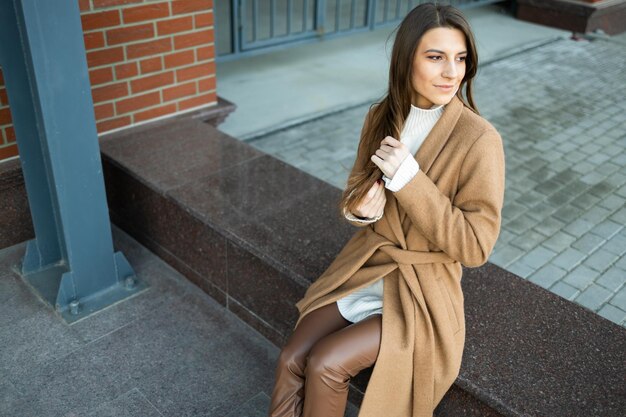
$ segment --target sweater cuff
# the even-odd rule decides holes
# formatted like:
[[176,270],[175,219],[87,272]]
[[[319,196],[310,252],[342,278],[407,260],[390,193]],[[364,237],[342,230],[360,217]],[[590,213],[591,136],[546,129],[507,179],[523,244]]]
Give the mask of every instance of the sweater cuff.
[[419,164],[412,155],[407,155],[394,175],[392,179],[389,178],[385,175],[383,175],[383,179],[386,188],[393,192],[397,192],[402,188],[416,175],[419,170]]
[[343,213],[344,211],[344,216],[349,220],[360,223],[372,223],[378,221],[381,217],[382,219],[382,214],[374,218],[360,218],[349,212],[344,208]]

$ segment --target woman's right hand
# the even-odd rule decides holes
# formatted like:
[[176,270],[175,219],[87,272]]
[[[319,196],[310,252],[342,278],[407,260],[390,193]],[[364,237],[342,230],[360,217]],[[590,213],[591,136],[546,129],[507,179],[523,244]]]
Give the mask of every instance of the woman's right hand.
[[366,218],[373,218],[377,217],[383,213],[386,202],[385,188],[382,180],[377,180],[372,186],[358,206],[352,213],[356,216]]

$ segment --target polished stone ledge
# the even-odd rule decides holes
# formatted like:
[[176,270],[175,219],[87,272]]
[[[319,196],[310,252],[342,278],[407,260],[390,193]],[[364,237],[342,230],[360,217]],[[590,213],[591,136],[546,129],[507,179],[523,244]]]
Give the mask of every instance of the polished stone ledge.
[[[108,135],[100,141],[109,208],[113,222],[178,270],[244,321],[280,347],[290,334],[297,317],[295,305],[307,288],[328,266],[355,230],[341,218],[337,206],[340,190],[224,134],[201,120],[188,118],[142,126]],[[463,281],[467,334],[461,373],[435,412],[436,416],[573,416],[584,415],[621,416],[626,404],[625,373],[626,331],[621,327],[528,281],[489,263],[478,268],[464,269]],[[365,369],[350,384],[349,400],[359,405],[372,369]],[[7,177],[6,184],[15,184],[15,177]]]

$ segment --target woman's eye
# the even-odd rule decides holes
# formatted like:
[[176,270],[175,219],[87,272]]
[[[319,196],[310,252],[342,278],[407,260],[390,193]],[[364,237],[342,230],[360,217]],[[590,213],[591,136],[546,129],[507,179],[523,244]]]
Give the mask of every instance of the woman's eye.
[[438,56],[430,56],[427,58],[435,60],[438,60],[442,57]]
[[458,58],[462,61],[465,61],[467,57],[463,56],[464,57],[460,57]]

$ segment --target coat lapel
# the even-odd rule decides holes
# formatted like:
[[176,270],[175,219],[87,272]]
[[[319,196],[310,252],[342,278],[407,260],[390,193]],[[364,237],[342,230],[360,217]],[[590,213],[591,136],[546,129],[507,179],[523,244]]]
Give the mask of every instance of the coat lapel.
[[[420,170],[427,174],[450,137],[462,113],[464,105],[462,101],[455,95],[449,103],[444,107],[444,111],[440,118],[433,127],[417,151],[414,156],[418,163]],[[395,199],[391,199],[394,201],[390,204],[390,211],[391,217],[390,221],[393,232],[401,244],[402,248],[406,249],[406,244],[404,240],[404,233],[402,230],[402,222],[405,216],[405,212]]]
[[437,123],[435,124],[414,156],[423,172],[428,173],[434,161],[441,151],[449,138],[459,119],[464,105],[462,101],[455,95],[449,103],[445,106],[444,111]]

